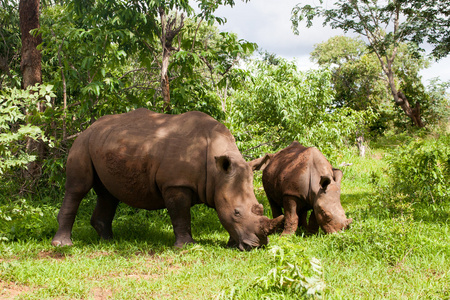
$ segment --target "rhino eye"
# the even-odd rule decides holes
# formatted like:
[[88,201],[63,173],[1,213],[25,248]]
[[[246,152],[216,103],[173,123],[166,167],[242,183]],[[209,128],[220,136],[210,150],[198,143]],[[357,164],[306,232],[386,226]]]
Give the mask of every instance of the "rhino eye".
[[234,210],[234,215],[237,216],[241,216],[241,214],[239,210],[237,209]]

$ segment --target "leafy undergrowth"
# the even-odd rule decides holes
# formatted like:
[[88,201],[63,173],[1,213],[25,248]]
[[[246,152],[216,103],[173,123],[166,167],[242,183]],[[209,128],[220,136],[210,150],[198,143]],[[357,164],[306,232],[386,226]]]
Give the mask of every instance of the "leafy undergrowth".
[[[0,201],[0,228],[3,239],[0,243],[0,299],[268,299],[298,299],[303,297],[331,299],[450,299],[450,247],[449,202],[429,204],[409,202],[403,194],[384,192],[389,182],[385,152],[376,150],[368,152],[365,158],[345,153],[332,163],[344,171],[341,200],[348,217],[355,219],[350,229],[336,234],[307,235],[301,230],[289,237],[271,236],[269,247],[246,252],[226,248],[228,235],[220,223],[215,210],[199,205],[192,208],[193,234],[198,243],[181,249],[173,249],[174,238],[169,217],[165,210],[148,212],[120,205],[113,226],[115,237],[112,241],[100,241],[89,223],[89,218],[95,204],[93,194],[83,202],[78,213],[73,232],[74,246],[56,248],[49,245],[56,228],[56,216],[59,204],[48,202],[37,204],[31,200]],[[255,185],[257,197],[266,206],[266,214],[271,214],[257,174]]]

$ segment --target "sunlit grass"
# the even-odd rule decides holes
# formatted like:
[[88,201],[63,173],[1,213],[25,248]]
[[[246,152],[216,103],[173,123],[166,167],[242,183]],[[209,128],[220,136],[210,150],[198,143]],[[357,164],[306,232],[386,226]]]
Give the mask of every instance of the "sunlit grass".
[[[120,205],[112,227],[115,237],[112,241],[101,241],[88,222],[96,201],[92,194],[80,207],[73,231],[74,246],[57,248],[50,246],[52,234],[37,235],[39,231],[30,230],[29,237],[21,240],[6,241],[0,242],[0,299],[16,298],[25,299],[215,299],[224,291],[250,283],[263,276],[272,268],[270,254],[266,248],[245,252],[226,248],[228,234],[222,226],[215,211],[203,205],[192,207],[192,225],[193,237],[198,243],[179,250],[172,247],[174,240],[170,219],[165,210],[148,212]],[[346,153],[335,164],[335,168],[343,163],[352,164],[340,167],[344,172],[342,187],[342,204],[348,216],[354,218],[354,222],[349,230],[335,234],[303,235],[300,230],[297,235],[289,237],[289,241],[304,246],[307,256],[318,258],[322,263],[326,286],[324,299],[450,299],[450,230],[448,205],[420,206],[395,206],[396,198],[391,199],[393,207],[380,200],[380,193],[388,181],[383,151],[370,150],[365,158]],[[261,186],[260,175],[256,174],[255,185],[257,198],[265,207],[266,214],[271,216],[270,209]],[[270,245],[281,245],[285,239],[277,235],[270,237]],[[44,218],[56,218],[56,210],[44,210]],[[246,292],[241,299],[252,299],[251,293]]]

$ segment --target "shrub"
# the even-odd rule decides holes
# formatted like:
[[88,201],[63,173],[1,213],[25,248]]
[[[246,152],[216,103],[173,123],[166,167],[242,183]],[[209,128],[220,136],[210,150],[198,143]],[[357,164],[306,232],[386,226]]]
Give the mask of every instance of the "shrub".
[[20,200],[5,204],[0,206],[0,241],[24,240],[29,239],[40,239],[53,236],[57,223],[56,219],[57,209],[54,207],[46,205],[35,206],[31,205],[24,199],[20,199]]
[[55,96],[52,91],[52,85],[36,85],[26,90],[5,88],[0,94],[0,175],[9,170],[15,167],[21,167],[35,160],[37,157],[26,152],[26,143],[24,142],[27,138],[35,140],[42,140],[51,145],[50,141],[46,138],[43,131],[38,127],[31,124],[36,123],[42,124],[36,120],[42,117],[37,108],[36,104],[42,99],[46,104],[50,103],[50,99]]
[[419,139],[400,147],[387,159],[390,166],[391,187],[392,191],[404,195],[411,201],[427,203],[433,203],[446,201],[450,201],[450,191],[447,186],[450,181],[450,134],[445,134],[436,139]]

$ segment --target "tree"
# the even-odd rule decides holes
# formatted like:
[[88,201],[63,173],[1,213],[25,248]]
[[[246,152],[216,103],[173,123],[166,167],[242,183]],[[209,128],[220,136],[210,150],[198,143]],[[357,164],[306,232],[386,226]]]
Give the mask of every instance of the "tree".
[[405,32],[410,33],[405,37],[418,44],[420,44],[426,41],[434,47],[431,52],[431,53],[437,60],[446,56],[450,53],[450,6],[447,0],[435,0],[431,1],[425,0],[404,0],[405,9],[404,12],[408,20],[402,24],[405,26]]
[[199,23],[194,20],[188,19],[183,30],[179,51],[172,57],[170,72],[173,79],[171,83],[173,100],[174,113],[195,109],[204,111],[218,119],[223,119],[227,104],[227,98],[232,91],[240,88],[243,78],[247,77],[247,72],[237,67],[241,61],[246,59],[256,50],[256,44],[239,39],[236,34],[219,31],[215,23],[211,25],[206,22]]
[[346,32],[351,30],[365,37],[368,41],[368,45],[370,49],[377,57],[387,81],[393,97],[394,101],[412,121],[415,126],[420,127],[424,126],[421,117],[421,111],[420,102],[416,102],[414,106],[411,105],[409,100],[403,92],[397,85],[397,80],[394,63],[397,57],[400,44],[405,41],[412,33],[410,27],[406,26],[412,16],[411,11],[412,7],[408,3],[408,1],[389,1],[385,2],[373,0],[369,1],[361,1],[353,0],[349,1],[341,0],[337,0],[331,8],[324,8],[320,6],[315,6],[307,5],[294,7],[291,20],[294,28],[294,32],[298,34],[298,30],[299,22],[306,18],[308,27],[312,26],[312,20],[319,16],[324,18],[323,25],[330,24],[332,28],[340,28]]
[[173,47],[173,40],[180,32],[184,26],[184,15],[182,14],[180,18],[180,22],[177,26],[177,14],[171,17],[167,18],[167,16],[164,7],[160,6],[159,8],[159,12],[161,20],[161,34],[160,38],[163,51],[162,51],[161,74],[161,87],[164,104],[164,111],[170,111],[170,90],[168,73],[169,63],[169,59],[172,51],[177,50],[177,49]]
[[377,112],[379,107],[387,97],[386,92],[386,82],[384,78],[376,56],[368,51],[367,47],[363,40],[359,38],[352,38],[344,36],[335,36],[324,42],[316,45],[311,53],[311,60],[317,63],[322,67],[331,69],[332,75],[333,86],[336,93],[335,100],[335,104],[339,107],[349,107],[356,110],[365,110],[370,108]]
[[[324,68],[330,68],[332,72],[333,87],[336,93],[335,104],[340,107],[349,107],[356,110],[364,110],[370,108],[379,116],[371,128],[376,133],[380,133],[389,126],[394,124],[402,128],[407,124],[403,121],[405,114],[396,113],[398,109],[390,104],[390,96],[386,80],[376,55],[369,50],[362,39],[343,36],[335,36],[324,42],[316,45],[310,58]],[[398,48],[397,57],[392,68],[395,70],[396,82],[400,88],[409,100],[420,103],[423,121],[427,124],[433,123],[434,119],[429,113],[431,101],[426,92],[419,75],[420,70],[427,66],[429,61],[417,52],[411,43],[401,43]]]
[[[20,0],[19,5],[20,26],[22,46],[21,55],[21,64],[20,64],[22,75],[22,87],[26,89],[42,82],[41,63],[41,54],[37,47],[42,41],[41,35],[38,32],[39,26],[40,4],[40,0]],[[27,141],[27,147],[28,153],[37,152],[38,158],[42,159],[44,155],[44,144],[40,141],[29,138]],[[40,167],[35,161],[28,164],[28,171],[27,175],[35,176],[39,173]],[[38,112],[43,112],[45,108],[43,104],[39,99],[36,104]]]

